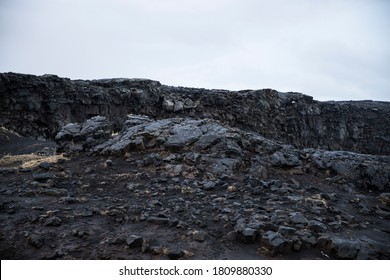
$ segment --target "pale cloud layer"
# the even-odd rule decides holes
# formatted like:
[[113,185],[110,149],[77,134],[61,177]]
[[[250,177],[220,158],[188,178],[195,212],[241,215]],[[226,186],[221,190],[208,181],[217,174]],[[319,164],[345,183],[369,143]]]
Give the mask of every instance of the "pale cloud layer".
[[16,72],[36,74],[50,73],[74,79],[90,79],[110,77],[137,77],[154,79],[169,85],[227,89],[231,90],[273,88],[282,91],[296,91],[311,95],[318,100],[348,100],[369,99],[390,101],[390,6],[390,0],[337,0],[323,1],[299,0],[78,0],[0,0],[0,72]]

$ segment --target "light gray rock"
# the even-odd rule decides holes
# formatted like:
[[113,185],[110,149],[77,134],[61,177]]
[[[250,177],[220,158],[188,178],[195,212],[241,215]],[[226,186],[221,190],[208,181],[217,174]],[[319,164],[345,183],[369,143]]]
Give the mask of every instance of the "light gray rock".
[[299,224],[306,225],[309,223],[306,217],[300,213],[299,212],[295,212],[290,215],[290,221],[295,224]]
[[182,148],[195,142],[199,139],[202,134],[203,134],[201,130],[198,126],[199,122],[197,121],[190,121],[186,122],[182,123],[184,124],[175,125],[172,130],[173,135],[168,137],[167,141],[165,142],[165,146],[169,148]]
[[215,187],[216,183],[212,181],[208,180],[207,180],[203,182],[203,186],[205,190],[211,190],[215,189]]
[[208,166],[211,167],[211,171],[216,174],[219,175],[226,175],[233,174],[236,169],[240,167],[241,162],[239,159],[231,158],[207,158]]
[[58,141],[69,141],[76,137],[80,135],[81,127],[81,125],[76,123],[70,123],[66,125],[62,127],[62,128],[57,134],[55,137],[55,140]]
[[187,109],[193,108],[195,105],[192,99],[188,98],[187,97],[184,101],[184,108]]
[[108,136],[111,132],[111,125],[108,121],[106,117],[100,116],[95,116],[85,121],[82,125],[80,132],[81,135],[92,135],[103,134],[101,135],[108,134]]
[[173,101],[171,100],[164,100],[162,104],[163,109],[168,112],[173,112],[174,108],[174,104],[175,105]]
[[293,167],[300,166],[302,163],[296,155],[291,154],[279,152],[275,152],[270,158],[270,162],[273,166],[282,167]]
[[49,217],[45,220],[43,225],[46,226],[60,226],[62,222],[62,221],[59,217],[55,216],[50,216],[52,217]]
[[183,110],[184,109],[184,105],[182,101],[175,101],[174,105],[173,112],[178,112]]
[[152,119],[150,117],[142,115],[138,115],[130,114],[128,115],[127,115],[123,125],[123,129],[126,129],[130,127],[138,125],[147,123],[152,121]]

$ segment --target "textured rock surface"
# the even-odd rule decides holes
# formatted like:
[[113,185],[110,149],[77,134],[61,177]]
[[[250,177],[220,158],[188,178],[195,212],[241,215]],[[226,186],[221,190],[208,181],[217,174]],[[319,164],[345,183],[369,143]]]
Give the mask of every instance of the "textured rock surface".
[[[386,156],[379,156],[360,154],[349,152],[307,149],[299,150],[290,145],[266,139],[260,135],[224,125],[217,121],[209,119],[198,120],[187,118],[172,118],[160,120],[152,120],[146,116],[134,115],[128,115],[122,129],[117,135],[111,136],[111,128],[104,117],[97,116],[87,120],[81,124],[66,124],[55,137],[59,147],[59,151],[71,152],[88,152],[93,155],[120,156],[133,152],[162,151],[181,153],[185,153],[203,168],[207,169],[219,175],[231,175],[238,170],[257,177],[263,177],[267,169],[278,168],[290,169],[295,168],[295,172],[308,172],[313,169],[330,175],[329,181],[337,185],[348,185],[358,188],[385,191],[390,189],[390,158]],[[281,194],[289,193],[289,187],[276,183],[270,188]],[[296,213],[290,219],[307,226],[308,222],[300,213]]]
[[[344,147],[367,152],[381,141],[381,135],[388,135],[388,127],[377,128],[388,121],[388,104],[374,102],[320,103],[300,94],[284,94],[269,90],[236,92],[167,87],[153,81],[120,79],[92,81],[72,81],[52,76],[37,77],[4,73],[1,77],[2,100],[1,123],[25,135],[54,138],[56,143],[24,137],[3,127],[0,128],[0,253],[2,259],[300,259],[390,259],[390,158],[386,153],[388,146],[376,146],[376,155],[316,148],[326,142],[330,148]],[[356,122],[370,127],[370,131],[348,130]],[[326,137],[318,137],[318,128],[321,124],[327,126]],[[346,123],[346,131],[340,130],[340,122]],[[373,115],[383,117],[374,121]],[[339,119],[340,111],[346,113]],[[305,115],[302,110],[311,111]]]
[[96,115],[106,116],[114,126],[115,131],[119,129],[128,114],[141,114],[161,119],[171,117],[191,117],[197,119],[209,118],[218,120],[227,125],[256,132],[266,137],[294,145],[299,148],[308,147],[350,151],[364,153],[390,155],[390,104],[386,102],[360,101],[356,102],[316,102],[311,97],[298,93],[284,93],[269,89],[237,91],[213,90],[165,86],[156,81],[137,79],[112,79],[85,81],[62,78],[52,75],[37,76],[9,73],[2,73],[0,77],[0,93],[2,101],[0,105],[0,125],[26,136],[53,138],[64,125],[70,123],[80,123]]

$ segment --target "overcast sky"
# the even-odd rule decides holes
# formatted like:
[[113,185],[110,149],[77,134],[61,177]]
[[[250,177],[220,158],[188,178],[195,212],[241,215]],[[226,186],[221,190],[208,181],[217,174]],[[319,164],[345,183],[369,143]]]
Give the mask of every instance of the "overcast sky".
[[90,79],[116,77],[149,78],[168,85],[227,89],[231,90],[272,88],[281,91],[297,91],[313,96],[318,100],[353,100],[366,99],[390,101],[390,0],[218,0],[0,0],[0,72],[16,72],[34,74],[53,74],[74,79]]

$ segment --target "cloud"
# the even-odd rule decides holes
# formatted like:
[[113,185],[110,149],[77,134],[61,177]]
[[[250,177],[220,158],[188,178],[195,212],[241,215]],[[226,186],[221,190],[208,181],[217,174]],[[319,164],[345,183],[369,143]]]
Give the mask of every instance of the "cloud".
[[166,84],[185,86],[234,89],[253,88],[273,88],[283,91],[299,91],[321,100],[334,99],[371,99],[390,100],[388,74],[390,70],[390,46],[388,37],[390,2],[383,0],[310,1],[262,0],[114,0],[57,1],[47,0],[2,0],[0,4],[0,72],[11,71],[37,74],[52,73],[72,78],[141,77],[156,79]]

